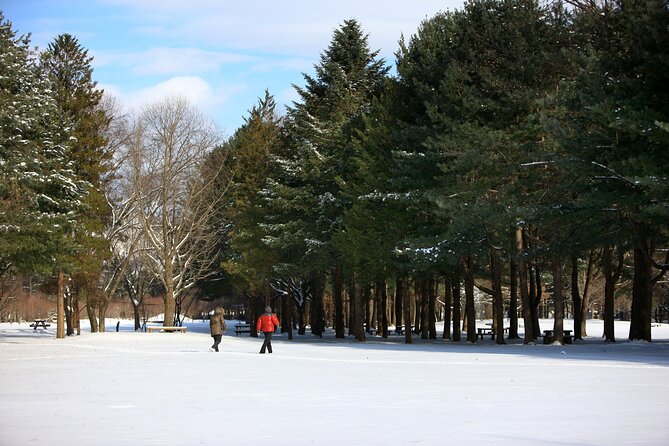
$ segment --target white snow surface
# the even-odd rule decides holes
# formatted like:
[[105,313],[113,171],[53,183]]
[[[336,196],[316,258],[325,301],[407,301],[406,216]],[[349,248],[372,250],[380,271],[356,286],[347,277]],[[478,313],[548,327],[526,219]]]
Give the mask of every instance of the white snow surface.
[[[258,355],[261,339],[234,335],[234,322],[230,320],[218,354],[207,351],[212,343],[207,322],[189,321],[187,334],[133,332],[131,321],[121,321],[121,331],[115,332],[116,320],[107,320],[107,332],[55,339],[55,323],[46,330],[30,328],[28,324],[0,324],[0,446],[43,445],[230,445],[237,444],[308,445],[438,445],[669,445],[669,324],[653,324],[653,343],[626,341],[629,322],[616,322],[617,343],[603,343],[601,321],[588,321],[588,339],[571,345],[523,345],[519,340],[498,346],[487,338],[477,343],[415,340],[415,344],[407,346],[399,335],[386,340],[370,335],[365,343],[337,339],[329,332],[322,340],[306,334],[288,342],[286,335],[276,334],[273,354]],[[542,320],[542,329],[552,328],[552,321]],[[571,328],[572,321],[565,321],[565,328]]]

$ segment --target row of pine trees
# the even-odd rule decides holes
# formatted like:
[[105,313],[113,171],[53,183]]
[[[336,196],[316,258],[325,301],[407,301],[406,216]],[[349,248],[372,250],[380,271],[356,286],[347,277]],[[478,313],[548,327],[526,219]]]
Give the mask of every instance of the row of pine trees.
[[[30,45],[29,35],[18,36],[0,12],[0,277],[4,286],[16,274],[51,276],[55,278],[53,285],[63,297],[66,277],[81,284],[82,298],[86,299],[86,290],[96,290],[106,252],[103,232],[109,209],[103,192],[111,158],[105,134],[111,123],[111,118],[103,108],[103,93],[92,79],[91,58],[74,37],[66,34],[59,36],[37,55]],[[73,307],[58,298],[58,307],[61,317]],[[64,324],[61,318],[58,325],[58,336],[63,336]],[[95,292],[89,292],[92,303]]]
[[[425,20],[414,35],[400,41],[394,68],[369,48],[367,36],[357,20],[344,21],[301,88],[295,85],[299,98],[282,117],[268,91],[249,112],[243,125],[198,166],[199,178],[182,173],[189,198],[170,205],[137,189],[133,198],[112,196],[109,185],[126,173],[147,186],[157,179],[139,160],[132,169],[117,168],[119,147],[137,147],[136,154],[167,143],[146,138],[163,116],[193,116],[181,101],[147,109],[143,117],[115,136],[116,117],[92,79],[91,58],[74,37],[62,34],[36,57],[26,37],[19,37],[0,16],[0,265],[2,273],[51,274],[70,334],[79,304],[66,298],[84,300],[93,329],[112,297],[121,293],[119,272],[152,261],[158,266],[166,306],[165,325],[179,323],[180,302],[173,284],[189,276],[189,268],[209,269],[208,274],[190,274],[205,297],[211,297],[220,278],[249,300],[250,316],[282,296],[284,325],[293,304],[303,313],[309,301],[311,329],[316,336],[324,333],[325,296],[332,296],[336,337],[345,337],[346,325],[359,341],[365,338],[365,303],[374,291],[380,306],[380,334],[388,336],[387,290],[394,290],[398,313],[411,325],[411,294],[420,294],[420,336],[432,338],[437,288],[442,290],[447,326],[453,323],[453,339],[459,340],[462,318],[467,322],[467,340],[475,341],[474,288],[492,296],[496,342],[504,342],[504,316],[511,316],[510,338],[517,336],[518,314],[523,318],[526,344],[539,337],[537,296],[547,280],[553,297],[556,337],[561,340],[564,299],[571,298],[577,339],[582,335],[588,304],[575,278],[582,269],[601,268],[605,281],[605,337],[614,342],[613,322],[616,293],[624,282],[631,282],[631,339],[649,340],[654,294],[669,268],[669,165],[669,13],[663,0],[572,0],[567,3],[526,0],[471,0],[458,10],[443,12]],[[125,220],[137,224],[111,236],[115,220],[131,202],[134,210]],[[208,223],[190,234],[167,217]],[[158,253],[145,262],[132,260],[127,251]],[[202,132],[196,146],[212,144],[205,125]],[[351,301],[350,320],[345,320],[345,297]],[[159,238],[150,232],[161,220],[163,231]],[[166,178],[162,196],[167,199],[171,180]],[[181,255],[184,245],[199,257]],[[139,287],[128,286],[125,293],[140,294]],[[412,330],[405,330],[406,342],[411,342]]]
[[[527,344],[539,336],[535,288],[547,277],[553,297],[556,335],[561,340],[564,299],[572,298],[578,339],[589,310],[576,281],[568,279],[596,262],[605,275],[605,338],[613,342],[614,297],[622,279],[631,280],[631,339],[649,340],[654,286],[665,277],[669,262],[667,239],[669,224],[669,13],[663,0],[576,1],[539,3],[533,0],[479,0],[467,2],[461,10],[440,13],[422,23],[416,34],[399,42],[395,72],[368,45],[367,36],[356,19],[343,22],[302,87],[295,87],[300,98],[282,118],[277,115],[273,98],[267,93],[250,112],[244,125],[209,159],[212,166],[228,154],[231,158],[229,198],[221,210],[226,226],[222,265],[251,298],[252,309],[282,295],[292,295],[299,308],[304,290],[310,295],[312,332],[321,335],[324,291],[334,300],[336,336],[345,337],[344,294],[352,301],[352,334],[364,340],[365,302],[370,290],[394,289],[398,299],[408,299],[408,288],[434,290],[434,282],[442,279],[447,321],[453,321],[453,336],[459,338],[461,316],[468,322],[467,340],[475,341],[474,288],[491,294],[497,342],[504,342],[504,316],[510,313],[513,336],[521,313]],[[287,293],[271,283],[287,277],[300,280],[302,292]],[[427,291],[420,301],[425,315],[434,314],[435,293]],[[465,315],[460,314],[460,288],[464,289]],[[424,337],[431,336],[428,323],[420,331]],[[385,317],[378,332],[388,335]],[[385,293],[379,292],[381,308],[385,308]],[[408,300],[404,320],[410,321]]]

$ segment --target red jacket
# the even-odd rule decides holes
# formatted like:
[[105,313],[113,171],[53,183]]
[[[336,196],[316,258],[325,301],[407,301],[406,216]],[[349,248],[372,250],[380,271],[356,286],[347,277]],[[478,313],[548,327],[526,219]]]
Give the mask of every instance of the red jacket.
[[279,327],[279,321],[276,314],[268,313],[263,313],[258,319],[256,326],[257,330],[263,332],[275,332],[275,326]]

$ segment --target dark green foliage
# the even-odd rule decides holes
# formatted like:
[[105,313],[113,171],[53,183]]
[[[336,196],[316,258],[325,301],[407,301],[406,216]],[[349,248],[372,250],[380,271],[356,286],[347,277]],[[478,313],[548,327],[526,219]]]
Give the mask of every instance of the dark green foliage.
[[79,211],[82,207],[83,183],[79,181],[69,160],[71,141],[71,123],[59,108],[50,93],[49,86],[39,75],[29,47],[29,38],[17,37],[10,24],[0,16],[0,258],[14,264],[16,268],[27,271],[49,270],[54,267],[54,259],[61,254],[72,252],[73,246],[68,236],[75,228]]
[[289,251],[293,262],[314,271],[327,270],[343,258],[331,241],[342,228],[342,215],[351,205],[351,197],[342,191],[354,176],[355,166],[352,161],[357,152],[353,139],[362,124],[362,114],[369,109],[373,98],[382,90],[388,69],[382,60],[376,60],[377,53],[370,51],[359,24],[354,20],[348,20],[334,34],[328,49],[322,54],[320,64],[316,66],[316,78],[305,75],[306,87],[297,89],[301,99],[289,112],[286,122],[290,151],[281,161],[286,171],[285,176],[277,179],[271,190],[271,206],[279,211],[270,222],[271,243],[282,246]]
[[272,250],[268,249],[264,241],[265,232],[261,225],[265,221],[268,209],[263,203],[266,192],[268,178],[274,177],[276,170],[273,160],[282,150],[281,122],[275,111],[275,101],[269,93],[265,91],[265,96],[250,110],[243,126],[238,129],[225,145],[212,153],[205,169],[205,176],[211,177],[215,183],[212,192],[223,196],[224,200],[219,200],[221,211],[216,220],[226,241],[222,249],[224,253],[224,264],[226,271],[242,280],[242,288],[251,285],[255,287],[266,286],[276,261]]

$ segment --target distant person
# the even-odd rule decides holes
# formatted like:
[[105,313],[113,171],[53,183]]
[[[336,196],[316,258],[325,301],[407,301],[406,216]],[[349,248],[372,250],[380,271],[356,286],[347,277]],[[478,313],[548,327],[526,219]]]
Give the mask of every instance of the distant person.
[[223,332],[226,331],[226,323],[224,317],[224,309],[221,307],[217,307],[214,311],[213,315],[210,318],[210,327],[211,335],[214,339],[214,343],[209,350],[213,352],[220,352],[218,347],[221,341]]
[[272,334],[279,325],[279,321],[276,314],[272,313],[272,310],[270,306],[267,306],[264,313],[259,317],[256,326],[257,330],[262,332],[264,335],[264,340],[263,344],[259,353],[264,354],[266,349],[271,355],[272,351],[272,347],[271,342]]

